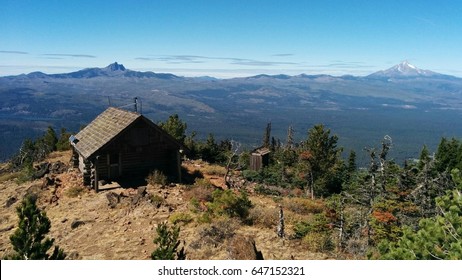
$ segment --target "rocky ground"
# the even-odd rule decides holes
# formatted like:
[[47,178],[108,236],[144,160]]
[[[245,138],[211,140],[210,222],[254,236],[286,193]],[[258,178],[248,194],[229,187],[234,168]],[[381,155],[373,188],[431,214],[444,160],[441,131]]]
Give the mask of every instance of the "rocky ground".
[[[81,173],[69,167],[70,153],[53,153],[49,159],[51,172],[44,177],[33,181],[20,184],[13,177],[0,183],[0,258],[12,251],[9,238],[16,228],[18,220],[15,210],[26,193],[36,193],[39,197],[39,207],[44,210],[51,221],[52,226],[49,236],[55,239],[55,244],[64,249],[70,259],[138,260],[149,259],[156,246],[153,242],[158,224],[166,221],[176,213],[187,213],[193,220],[181,226],[180,239],[183,240],[188,259],[245,259],[254,257],[252,247],[261,252],[265,259],[324,259],[329,257],[325,254],[309,252],[299,240],[287,238],[281,239],[277,236],[275,224],[278,216],[278,204],[270,198],[251,194],[250,198],[254,206],[250,213],[262,220],[265,216],[269,221],[265,224],[247,225],[237,220],[228,218],[218,219],[208,223],[199,223],[191,211],[187,185],[177,185],[165,186],[148,184],[139,188],[112,188],[97,193],[82,186]],[[220,176],[205,174],[218,188],[224,185]],[[185,167],[189,170],[204,168],[204,163],[188,162]]]

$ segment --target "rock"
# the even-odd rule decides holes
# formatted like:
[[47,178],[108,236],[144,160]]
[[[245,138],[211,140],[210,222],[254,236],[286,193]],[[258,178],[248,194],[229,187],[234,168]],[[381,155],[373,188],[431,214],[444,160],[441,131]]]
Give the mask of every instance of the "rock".
[[50,199],[50,204],[53,204],[58,202],[59,198],[56,194],[53,194],[51,198]]
[[37,169],[34,173],[32,177],[34,178],[32,179],[37,179],[41,178],[46,174],[49,172],[50,163],[46,162],[41,164],[37,167],[34,167]]
[[229,259],[234,260],[262,260],[264,259],[261,251],[258,251],[256,247],[255,240],[247,236],[241,235],[236,235],[230,239],[227,250],[228,252]]
[[120,195],[117,195],[119,194],[112,192],[110,192],[106,194],[107,200],[108,198],[109,205],[111,208],[115,208],[120,201]]
[[145,186],[141,186],[143,187],[139,187],[137,190],[137,195],[144,196],[147,194],[147,187]]
[[80,226],[85,224],[85,222],[83,221],[76,220],[71,223],[71,228],[74,229]]
[[137,205],[141,200],[147,193],[146,188],[146,186],[142,186],[137,189],[137,193],[136,194],[133,198],[131,203],[132,205],[133,206]]
[[47,174],[43,177],[42,182],[42,187],[44,188],[48,188],[46,187],[51,186],[55,184],[55,178],[52,177],[48,174]]
[[61,162],[62,161],[59,161],[52,163],[50,167],[49,166],[50,173],[55,174],[61,174],[67,171],[68,169],[65,163]]
[[8,198],[7,202],[6,200],[5,207],[7,208],[11,206],[12,205],[17,202],[17,198],[13,196],[13,197]]
[[79,255],[78,252],[74,251],[70,252],[67,256],[67,259],[72,260],[77,260],[79,259]]

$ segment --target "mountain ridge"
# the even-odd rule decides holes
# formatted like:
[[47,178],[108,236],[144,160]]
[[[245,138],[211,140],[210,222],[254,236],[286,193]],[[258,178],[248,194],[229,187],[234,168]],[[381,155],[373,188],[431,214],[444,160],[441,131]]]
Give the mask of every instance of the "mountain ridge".
[[[64,127],[75,132],[109,106],[123,106],[131,103],[136,96],[142,103],[142,113],[156,121],[167,119],[169,115],[177,114],[188,123],[188,128],[203,136],[213,133],[217,138],[235,139],[253,147],[261,140],[260,129],[269,121],[273,122],[273,131],[276,138],[285,139],[287,126],[292,125],[300,131],[305,131],[314,124],[323,123],[341,136],[342,145],[359,151],[386,134],[395,137],[397,143],[402,142],[400,159],[418,152],[406,153],[425,143],[430,147],[439,142],[439,135],[462,135],[462,79],[443,75],[416,75],[402,78],[351,76],[312,75],[302,74],[296,76],[263,74],[249,77],[226,79],[216,79],[208,77],[182,77],[166,73],[142,72],[129,70],[122,64],[114,63],[103,68],[88,68],[65,74],[48,74],[37,72],[15,76],[0,77],[0,149],[0,159],[6,158],[18,149],[24,139],[35,137],[49,125],[57,129]],[[415,70],[412,66],[401,65],[400,73]]]
[[242,79],[255,79],[268,78],[284,80],[295,78],[313,78],[326,77],[350,79],[373,79],[396,78],[431,78],[454,79],[462,79],[456,76],[438,73],[430,70],[424,70],[416,67],[406,60],[385,70],[380,70],[365,76],[357,76],[348,74],[337,76],[326,74],[309,74],[303,73],[295,75],[279,74],[261,74],[237,78],[229,78],[221,79],[209,76],[203,77],[184,77],[169,73],[158,73],[150,71],[138,71],[127,69],[124,65],[117,62],[112,63],[105,67],[100,68],[96,67],[86,68],[72,72],[65,73],[49,74],[40,71],[36,71],[26,74],[2,76],[12,78],[20,76],[26,76],[30,78],[44,78],[48,77],[55,78],[84,78],[107,77],[125,77],[148,78],[171,79],[188,79],[217,80]]

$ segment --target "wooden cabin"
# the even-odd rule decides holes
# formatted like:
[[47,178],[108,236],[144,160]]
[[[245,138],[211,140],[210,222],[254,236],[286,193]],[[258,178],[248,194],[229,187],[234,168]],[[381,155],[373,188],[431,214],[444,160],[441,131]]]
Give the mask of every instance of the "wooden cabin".
[[269,157],[270,151],[268,148],[264,147],[259,147],[261,148],[256,149],[251,153],[250,160],[250,169],[256,171],[258,171],[265,167],[269,164]]
[[180,154],[182,146],[178,141],[147,118],[138,113],[110,107],[98,116],[76,135],[69,138],[73,148],[73,159],[74,167],[78,167],[83,174],[84,184],[93,187],[98,190],[100,180],[112,181],[124,178],[145,177],[153,170],[160,170],[166,175],[181,180],[181,161]]

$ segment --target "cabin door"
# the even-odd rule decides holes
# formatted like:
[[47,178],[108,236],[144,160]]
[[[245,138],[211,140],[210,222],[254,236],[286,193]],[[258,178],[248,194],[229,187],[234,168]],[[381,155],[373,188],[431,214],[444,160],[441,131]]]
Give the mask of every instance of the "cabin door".
[[108,175],[109,179],[118,179],[121,174],[121,160],[120,153],[110,153],[112,154],[108,154],[108,161],[109,173]]

